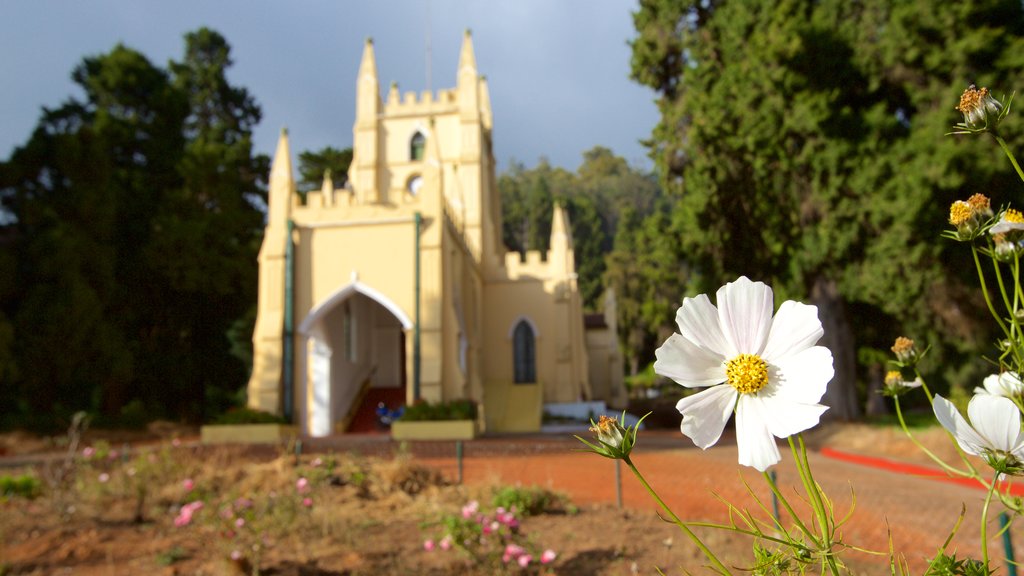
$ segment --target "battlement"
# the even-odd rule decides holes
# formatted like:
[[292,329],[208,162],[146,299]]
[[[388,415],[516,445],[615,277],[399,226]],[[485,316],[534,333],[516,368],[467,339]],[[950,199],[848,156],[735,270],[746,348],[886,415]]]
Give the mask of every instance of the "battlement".
[[389,116],[400,115],[419,115],[454,110],[458,100],[456,90],[452,89],[443,89],[434,93],[430,91],[423,91],[419,93],[411,91],[400,94],[396,84],[392,84],[384,109],[384,114]]

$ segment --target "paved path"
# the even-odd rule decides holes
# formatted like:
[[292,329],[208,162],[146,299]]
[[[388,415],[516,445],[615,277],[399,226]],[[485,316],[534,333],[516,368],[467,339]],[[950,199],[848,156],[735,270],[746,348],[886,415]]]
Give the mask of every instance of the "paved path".
[[[932,557],[952,530],[962,507],[966,507],[965,519],[950,549],[979,558],[980,513],[985,494],[981,489],[841,460],[812,453],[810,458],[815,478],[834,502],[837,520],[845,516],[856,499],[854,515],[842,528],[843,541],[858,547],[886,553],[890,530],[894,549],[906,557],[912,573],[922,573],[926,558]],[[642,432],[633,460],[649,482],[682,519],[726,522],[728,518],[726,506],[714,497],[713,493],[741,508],[756,512],[759,507],[744,485],[744,480],[767,507],[772,501],[764,479],[754,469],[738,466],[734,439],[726,436],[713,448],[702,452],[676,432]],[[595,455],[576,451],[579,442],[565,436],[487,438],[464,443],[463,480],[467,483],[498,482],[508,484],[539,485],[568,494],[576,504],[616,503],[615,462]],[[457,478],[458,470],[454,442],[422,442],[408,448],[421,462],[441,469],[448,478]],[[779,444],[784,460],[775,468],[780,487],[806,522],[812,518],[797,493],[802,487],[790,453],[784,444]],[[657,510],[657,505],[625,466],[622,470],[622,496],[626,508]],[[992,558],[1003,559],[1003,548],[993,516],[989,548]],[[392,443],[366,437],[359,452],[378,452],[395,447]],[[1024,537],[1017,535],[1016,558],[1024,558]],[[879,573],[888,573],[887,556],[879,556]]]

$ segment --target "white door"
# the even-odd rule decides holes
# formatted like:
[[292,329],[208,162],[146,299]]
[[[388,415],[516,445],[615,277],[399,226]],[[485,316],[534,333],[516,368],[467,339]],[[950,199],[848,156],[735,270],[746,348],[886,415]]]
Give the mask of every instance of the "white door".
[[311,356],[311,367],[313,394],[312,411],[310,419],[310,434],[315,437],[328,436],[331,432],[330,387],[330,377],[331,349],[326,343],[318,339],[314,339]]

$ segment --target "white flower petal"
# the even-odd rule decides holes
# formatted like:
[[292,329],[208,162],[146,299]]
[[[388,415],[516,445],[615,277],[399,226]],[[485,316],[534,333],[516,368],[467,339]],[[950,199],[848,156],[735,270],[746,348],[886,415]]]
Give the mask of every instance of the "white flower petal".
[[[980,455],[987,446],[987,441],[972,428],[960,414],[952,403],[939,395],[935,395],[932,403],[934,412],[941,425],[947,430],[952,433],[963,450],[971,454]],[[975,396],[975,398],[982,398],[988,396]]]
[[682,398],[677,404],[677,409],[683,416],[680,428],[683,434],[691,438],[696,446],[705,449],[716,443],[720,437],[727,421],[734,410],[737,392],[729,385],[719,385],[690,396]]
[[772,321],[771,329],[762,356],[766,361],[773,362],[798,353],[815,345],[824,333],[818,314],[817,307],[793,301],[786,301],[781,306]]
[[833,359],[830,351],[826,347],[816,346],[785,358],[777,363],[770,379],[769,388],[765,390],[769,394],[785,398],[791,401],[807,404],[814,404],[819,402],[826,391],[827,385],[834,376]]
[[1024,384],[1021,380],[1016,372],[1008,371],[998,375],[999,383],[1009,396],[1016,396],[1024,393]]
[[1005,394],[1000,383],[998,374],[994,374],[987,376],[983,381],[984,390],[989,394],[999,396],[1004,396]]
[[821,415],[829,408],[819,404],[795,403],[783,398],[775,396],[763,396],[757,395],[751,401],[761,403],[760,412],[769,431],[774,435],[780,438],[786,438],[815,426],[819,423]]
[[1020,422],[1020,413],[1012,401],[1006,398],[988,395],[974,396],[970,401],[968,407],[968,413],[971,423],[978,434],[986,440],[989,447],[999,450],[1009,452],[1014,448],[1018,437],[1021,433]]
[[738,353],[762,354],[772,324],[773,296],[771,288],[760,282],[753,282],[745,277],[741,277],[735,281],[727,284],[719,289],[716,296],[720,321],[725,338],[730,342]]
[[763,404],[750,394],[741,394],[739,400],[736,411],[736,430],[739,458],[739,464],[752,467],[762,472],[782,459],[779,452],[774,439],[766,424],[765,417],[762,413]]
[[656,358],[654,369],[657,374],[667,377],[686,387],[702,387],[716,385],[725,381],[724,358],[706,349],[701,347],[678,334],[672,334],[661,347],[655,351]]
[[721,355],[728,358],[735,357],[738,353],[734,347],[726,340],[722,331],[717,308],[713,305],[705,293],[693,298],[685,298],[676,315],[676,321],[682,335],[693,342]]

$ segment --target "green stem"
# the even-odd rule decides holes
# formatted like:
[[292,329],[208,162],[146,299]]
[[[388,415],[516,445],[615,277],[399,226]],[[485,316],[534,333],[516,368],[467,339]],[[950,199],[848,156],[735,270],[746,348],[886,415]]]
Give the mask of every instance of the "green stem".
[[952,434],[946,431],[947,435],[951,438],[965,464],[969,467],[970,472],[965,472],[949,465],[923,445],[912,435],[907,426],[901,411],[899,397],[895,395],[894,402],[897,416],[901,427],[912,443],[948,473],[966,477],[976,477],[976,472],[964,453],[959,446]]
[[991,314],[1005,335],[1009,333],[1002,319],[995,310],[991,300],[979,258],[977,248],[972,245],[972,253],[979,279],[979,281],[986,304]]
[[811,530],[807,528],[795,511],[780,491],[768,472],[766,471],[762,473],[772,492],[787,511],[799,530],[806,535],[809,540],[816,541],[816,536]]
[[1014,167],[1019,177],[1024,181],[1024,173],[1003,138],[994,132],[991,132],[994,137]]
[[838,576],[839,571],[832,548],[833,543],[832,534],[832,524],[829,520],[829,514],[823,502],[820,488],[813,478],[805,444],[801,434],[798,433],[799,453],[798,455],[791,436],[788,441],[793,452],[806,490],[816,514],[821,533],[819,548],[823,554],[823,558],[832,573]]
[[688,526],[672,510],[660,497],[656,492],[649,484],[628,456],[622,458],[647,491],[651,495],[661,508],[686,535],[692,540],[717,569],[722,574],[732,574],[725,566]]
[[987,568],[989,564],[988,545],[987,538],[987,519],[988,511],[995,487],[998,480],[999,473],[997,472],[990,485],[983,505],[981,521],[981,533],[982,555],[984,566]]

